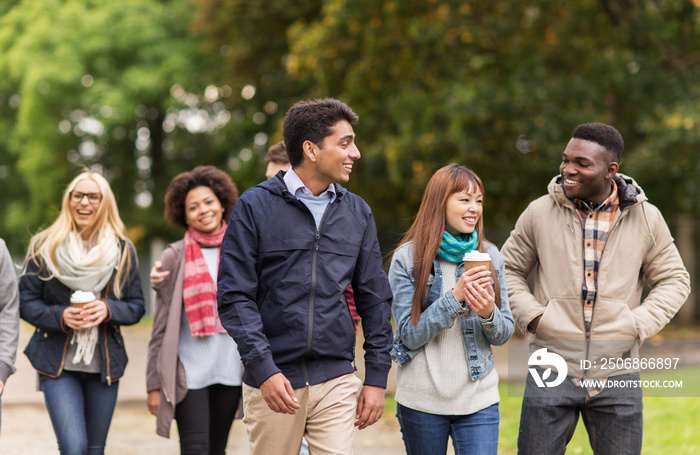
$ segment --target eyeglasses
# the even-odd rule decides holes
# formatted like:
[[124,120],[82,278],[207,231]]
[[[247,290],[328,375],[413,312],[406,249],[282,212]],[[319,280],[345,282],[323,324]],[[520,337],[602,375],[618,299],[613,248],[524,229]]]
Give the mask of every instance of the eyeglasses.
[[84,193],[76,191],[72,191],[68,194],[70,195],[70,200],[75,203],[80,203],[86,196],[90,204],[95,204],[101,202],[102,195],[99,193]]

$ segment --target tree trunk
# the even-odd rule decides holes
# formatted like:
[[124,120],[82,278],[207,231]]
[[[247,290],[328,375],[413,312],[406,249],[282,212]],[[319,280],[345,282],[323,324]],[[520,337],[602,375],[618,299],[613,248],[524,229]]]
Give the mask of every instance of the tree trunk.
[[693,292],[692,285],[695,281],[696,258],[695,229],[696,220],[692,216],[686,215],[679,215],[675,221],[675,228],[676,233],[675,237],[676,243],[685,266],[690,276],[691,282],[691,292],[686,301],[674,319],[675,322],[681,325],[692,325],[695,319],[695,311],[696,305],[695,292]]

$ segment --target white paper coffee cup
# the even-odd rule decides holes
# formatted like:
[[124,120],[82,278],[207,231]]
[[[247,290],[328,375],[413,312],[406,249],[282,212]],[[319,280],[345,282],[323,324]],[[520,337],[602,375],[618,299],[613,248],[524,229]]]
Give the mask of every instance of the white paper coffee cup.
[[465,272],[466,271],[474,267],[481,266],[486,266],[487,268],[490,266],[491,260],[489,253],[482,253],[478,251],[474,250],[464,255],[463,258],[465,268]]
[[72,293],[70,301],[71,305],[76,306],[82,306],[87,303],[89,303],[97,299],[93,292],[89,291],[76,290]]

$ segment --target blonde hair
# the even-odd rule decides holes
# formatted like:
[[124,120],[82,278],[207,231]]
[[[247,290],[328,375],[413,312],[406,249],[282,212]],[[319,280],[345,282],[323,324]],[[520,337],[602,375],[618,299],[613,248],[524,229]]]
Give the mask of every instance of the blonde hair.
[[[132,252],[128,245],[124,224],[119,215],[114,195],[107,180],[101,175],[90,171],[84,171],[73,179],[66,188],[62,197],[61,210],[56,220],[47,228],[34,235],[30,242],[23,270],[25,274],[29,262],[33,261],[41,268],[41,261],[50,261],[56,265],[56,249],[68,236],[72,232],[80,236],[84,230],[90,230],[89,244],[103,245],[107,231],[106,227],[110,227],[118,239],[124,243],[120,256],[115,279],[114,293],[117,298],[121,297],[122,288],[129,274]],[[70,211],[70,194],[79,183],[84,180],[91,180],[99,186],[102,198],[93,221],[83,229],[79,229]],[[47,279],[53,278],[52,274]]]

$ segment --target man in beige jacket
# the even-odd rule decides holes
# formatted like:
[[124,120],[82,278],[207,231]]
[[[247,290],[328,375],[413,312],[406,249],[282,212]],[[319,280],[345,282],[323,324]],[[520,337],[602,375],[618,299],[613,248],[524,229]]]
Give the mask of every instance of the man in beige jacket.
[[[514,317],[521,330],[531,334],[531,367],[534,360],[550,359],[554,353],[564,358],[557,371],[557,384],[542,382],[547,379],[546,370],[530,369],[523,400],[518,445],[520,454],[561,454],[573,435],[580,412],[587,429],[594,454],[640,454],[642,442],[642,393],[639,383],[639,371],[623,360],[636,357],[639,342],[654,335],[666,325],[685,301],[690,291],[690,280],[666,223],[658,209],[649,203],[643,191],[632,178],[617,173],[624,144],[620,133],[613,127],[600,123],[578,125],[564,152],[559,175],[550,182],[547,194],[532,202],[523,213],[502,249],[505,262],[509,299]],[[534,271],[533,291],[526,281]],[[566,369],[567,376],[559,381],[559,369]],[[641,300],[645,282],[651,291]]]

